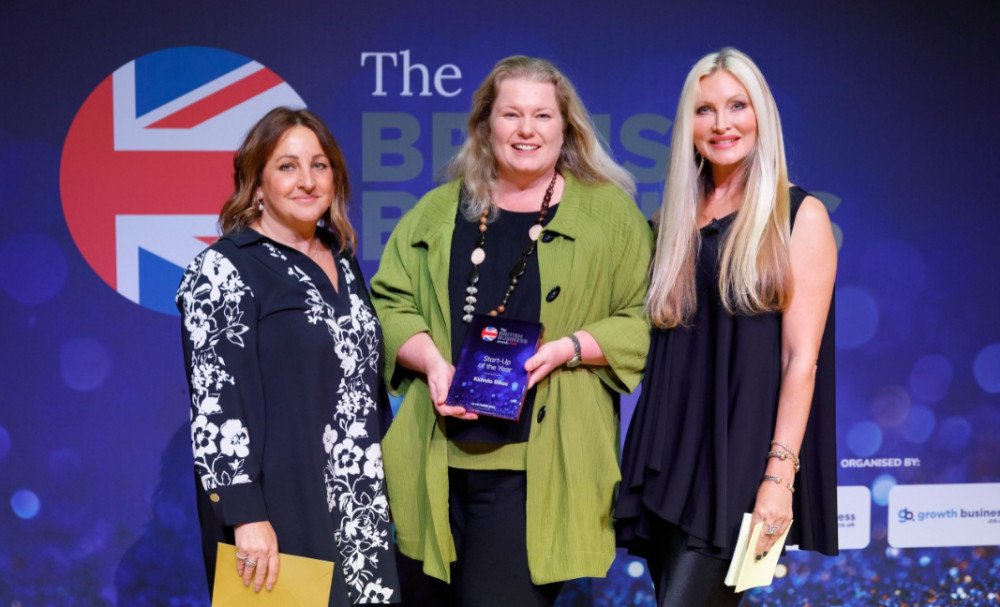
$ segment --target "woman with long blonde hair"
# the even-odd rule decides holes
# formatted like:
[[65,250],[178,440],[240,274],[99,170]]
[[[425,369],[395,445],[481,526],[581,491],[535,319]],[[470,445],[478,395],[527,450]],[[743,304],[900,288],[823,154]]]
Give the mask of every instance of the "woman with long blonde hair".
[[723,584],[744,512],[763,524],[763,535],[753,551],[760,559],[795,520],[787,542],[829,554],[837,552],[835,447],[831,302],[837,261],[836,245],[827,212],[818,199],[789,184],[780,120],[774,99],[758,67],[742,52],[727,48],[698,60],[686,79],[677,110],[663,204],[659,214],[646,311],[654,326],[642,392],[625,443],[622,484],[616,513],[619,542],[648,561],[659,605],[737,605],[742,597]]
[[[421,562],[425,574],[450,583],[449,594],[434,604],[462,607],[552,607],[566,579],[605,576],[616,555],[611,518],[614,492],[619,476],[617,394],[633,390],[639,382],[650,331],[642,310],[653,236],[632,198],[633,180],[600,146],[592,122],[569,79],[548,60],[514,55],[498,62],[473,95],[467,139],[451,165],[452,181],[428,192],[394,229],[372,282],[372,297],[385,332],[389,390],[405,395],[383,445],[386,475],[400,552]],[[523,363],[527,391],[517,420],[481,417],[447,397],[467,334],[476,339],[489,328],[475,329],[484,316],[492,322],[538,322],[544,326],[543,344]]]

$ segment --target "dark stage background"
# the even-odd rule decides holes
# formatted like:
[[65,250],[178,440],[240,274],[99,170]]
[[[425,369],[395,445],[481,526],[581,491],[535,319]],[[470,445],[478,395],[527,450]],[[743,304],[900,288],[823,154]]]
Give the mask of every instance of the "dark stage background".
[[[395,220],[435,183],[435,174],[457,145],[472,92],[495,61],[515,52],[549,57],[572,78],[614,154],[640,181],[639,205],[647,214],[658,206],[676,100],[686,71],[703,54],[731,44],[753,56],[769,79],[781,110],[792,178],[826,202],[841,239],[837,294],[838,384],[842,554],[834,559],[790,552],[772,586],[749,593],[746,603],[757,605],[992,605],[1000,602],[1000,395],[998,152],[997,2],[574,2],[438,3],[396,2],[4,2],[0,3],[0,320],[3,342],[0,386],[0,605],[208,605],[195,519],[187,402],[178,326],[171,299],[183,266],[204,244],[231,183],[230,155],[248,126],[275,103],[305,104],[325,119],[344,147],[354,191],[352,217],[362,236],[360,256],[369,278]],[[561,606],[652,605],[643,562],[621,555],[607,579],[568,585]]]

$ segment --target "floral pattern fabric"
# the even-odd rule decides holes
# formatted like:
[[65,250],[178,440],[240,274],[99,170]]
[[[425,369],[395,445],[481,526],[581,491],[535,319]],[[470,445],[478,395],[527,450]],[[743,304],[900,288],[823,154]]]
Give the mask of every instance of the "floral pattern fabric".
[[[278,246],[249,230],[230,240],[225,238],[191,262],[178,289],[177,304],[182,316],[191,398],[191,441],[199,484],[221,511],[240,508],[234,492],[259,490],[269,519],[288,506],[284,493],[269,497],[267,478],[279,478],[279,473],[264,473],[263,446],[267,443],[268,457],[280,450],[282,461],[298,462],[289,473],[312,475],[303,486],[316,486],[327,497],[323,506],[329,520],[319,526],[329,529],[339,557],[338,566],[354,603],[383,603],[399,600],[379,439],[381,331],[363,286],[349,258],[335,254],[339,275],[339,293],[316,264],[296,251]],[[265,343],[284,330],[289,322],[289,339],[308,339],[311,343],[302,356],[322,359],[323,377],[292,382],[292,386],[319,392],[311,394],[268,393],[269,387],[288,380],[306,361],[289,360],[290,369],[275,369],[260,362],[267,347],[296,351],[297,345]],[[281,415],[294,415],[291,422],[313,437],[273,434],[288,426],[270,422],[278,409]],[[290,551],[280,532],[278,538],[282,552]],[[295,553],[315,557],[305,545]],[[309,402],[298,408],[300,401],[321,398],[322,403]],[[300,521],[311,532],[316,522]],[[292,521],[302,515],[288,513]],[[291,500],[308,499],[295,494]],[[280,288],[280,299],[272,296]]]
[[[325,300],[309,276],[293,265],[288,272],[308,286],[308,321],[312,324],[323,324],[332,338],[343,374],[337,387],[338,403],[332,423],[325,426],[322,440],[328,459],[324,472],[328,506],[339,522],[335,535],[342,557],[348,584],[359,592],[363,602],[382,602],[392,597],[393,589],[384,587],[382,578],[374,578],[370,564],[377,565],[379,554],[391,550],[388,530],[378,522],[388,523],[388,504],[385,492],[380,443],[371,441],[365,420],[377,415],[377,396],[374,392],[380,367],[381,342],[373,309],[355,293],[349,293],[350,309],[342,315]],[[354,284],[355,277],[348,261],[341,258],[340,263],[345,284]]]
[[252,296],[231,262],[216,251],[208,250],[192,263],[185,275],[179,290],[179,305],[183,306],[183,323],[192,347],[189,378],[191,391],[192,443],[196,470],[206,491],[224,486],[251,482],[244,469],[249,450],[249,435],[239,417],[228,418],[219,403],[222,387],[236,383],[216,348],[223,340],[240,348],[244,347],[243,335],[250,329],[243,323],[242,298]]

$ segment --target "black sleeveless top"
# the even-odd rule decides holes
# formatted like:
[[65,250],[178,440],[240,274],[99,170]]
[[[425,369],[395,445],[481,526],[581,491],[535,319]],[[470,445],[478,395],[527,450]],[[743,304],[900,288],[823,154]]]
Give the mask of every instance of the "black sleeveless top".
[[[697,310],[688,327],[653,330],[642,390],[629,428],[622,459],[622,480],[615,517],[619,543],[640,556],[650,538],[650,516],[673,523],[689,534],[689,548],[722,559],[731,558],[743,513],[752,511],[765,466],[776,419],[781,377],[781,314],[733,315],[725,310],[718,290],[719,252],[735,213],[703,226],[696,270]],[[801,470],[796,476],[793,500],[794,520],[787,543],[832,555],[837,553],[836,470],[834,368],[834,311],[832,302],[820,349],[813,403],[800,454]],[[791,223],[807,193],[795,187],[791,189]]]

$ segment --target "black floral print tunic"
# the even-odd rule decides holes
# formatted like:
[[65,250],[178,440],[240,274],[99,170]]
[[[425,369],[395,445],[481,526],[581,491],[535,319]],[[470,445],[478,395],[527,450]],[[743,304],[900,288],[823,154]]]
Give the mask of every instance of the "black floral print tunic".
[[338,269],[337,291],[319,266],[299,252],[247,229],[223,237],[189,264],[175,299],[182,316],[182,335],[191,396],[191,432],[203,542],[210,587],[214,572],[217,541],[233,542],[233,525],[267,519],[274,527],[281,552],[335,561],[330,605],[397,602],[399,597],[379,440],[388,411],[380,376],[382,335],[354,257],[333,253]]

